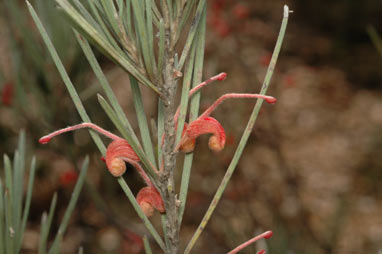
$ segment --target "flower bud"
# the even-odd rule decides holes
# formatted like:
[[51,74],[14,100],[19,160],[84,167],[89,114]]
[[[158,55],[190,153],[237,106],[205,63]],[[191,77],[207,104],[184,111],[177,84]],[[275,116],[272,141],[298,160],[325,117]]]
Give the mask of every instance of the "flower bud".
[[123,175],[126,170],[125,160],[129,161],[138,162],[139,158],[125,139],[117,139],[110,143],[108,147],[107,146],[106,157],[106,164],[109,171],[112,175],[118,177]]
[[142,210],[147,217],[151,217],[153,215],[154,209],[160,212],[160,213],[164,213],[165,211],[163,200],[158,191],[154,186],[149,186],[142,188],[137,195],[136,199]]

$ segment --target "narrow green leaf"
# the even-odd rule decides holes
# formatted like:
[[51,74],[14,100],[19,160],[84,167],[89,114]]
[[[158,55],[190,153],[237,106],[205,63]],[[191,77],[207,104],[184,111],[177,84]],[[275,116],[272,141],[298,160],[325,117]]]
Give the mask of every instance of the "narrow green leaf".
[[155,1],[156,0],[152,0],[152,7],[154,15],[153,14],[154,19],[154,23],[158,28],[159,26],[159,20],[163,18],[162,17],[161,13],[160,13]]
[[168,3],[167,0],[160,0],[160,5],[164,21],[166,29],[169,29],[170,27],[171,19],[170,21],[171,15],[169,9]]
[[110,43],[109,47],[110,46],[114,49],[120,54],[121,54],[121,50],[116,41],[110,32],[107,26],[101,16],[96,6],[95,6],[97,2],[96,1],[88,0],[89,5],[93,14],[94,15],[97,22],[97,23],[102,30],[102,33],[98,34],[101,36],[103,35],[105,36],[101,38],[104,40]]
[[[45,254],[46,252],[47,246],[47,242],[50,229],[55,211],[56,206],[57,202],[57,193],[54,193],[51,203],[48,215],[46,217],[46,211],[43,215],[42,222],[40,229],[39,249],[39,254]],[[44,217],[45,214],[45,219]]]
[[177,41],[179,37],[181,32],[183,31],[184,26],[186,23],[191,13],[191,12],[194,8],[197,2],[197,0],[188,0],[186,3],[185,8],[184,8],[182,17],[180,21],[180,23],[178,27],[177,39]]
[[5,203],[4,196],[4,189],[3,184],[1,178],[0,179],[0,251],[1,253],[5,253],[6,248],[5,247],[5,236],[6,232],[5,219],[5,206],[4,201]]
[[161,77],[164,65],[164,61],[165,45],[165,27],[163,19],[160,19],[159,24],[159,44],[158,63],[158,72],[157,74],[159,80]]
[[143,239],[143,240],[145,251],[146,254],[152,254],[152,250],[151,249],[150,244],[146,235],[144,235],[142,239]]
[[134,103],[136,113],[142,141],[143,141],[143,145],[145,152],[152,164],[156,167],[156,163],[154,151],[150,133],[142,99],[142,94],[141,96],[140,88],[136,79],[131,76],[130,77],[130,83],[132,91],[132,96]]
[[382,56],[382,37],[379,35],[378,34],[377,30],[372,25],[368,25],[366,28],[366,30],[373,44],[380,56]]
[[73,2],[81,13],[84,18],[89,22],[89,24],[95,28],[101,36],[105,37],[105,35],[101,27],[100,26],[88,11],[82,4],[79,0],[73,0]]
[[14,235],[15,233],[13,223],[13,217],[12,200],[11,193],[6,190],[5,195],[5,208],[6,206],[5,222],[6,226],[5,231],[5,236],[6,234],[5,241],[6,245],[7,253],[11,254],[15,253],[15,240]]
[[[222,181],[218,188],[214,197],[209,207],[196,231],[187,246],[184,253],[187,254],[189,253],[205,227],[218,204],[227,185],[237,165],[247,142],[256,120],[262,104],[263,100],[258,99],[249,120],[241,139],[237,149]],[[288,21],[289,13],[289,9],[285,4],[284,9],[284,15],[279,34],[273,54],[261,89],[260,94],[265,95],[269,85],[277,60],[281,47],[287,25]]]
[[193,43],[192,49],[187,61],[184,74],[183,81],[181,96],[180,107],[179,115],[177,125],[176,140],[176,144],[179,142],[183,131],[186,116],[188,103],[189,101],[189,92],[191,84],[192,76],[194,68],[194,61],[195,57],[196,43]]
[[58,240],[56,244],[52,246],[51,251],[50,249],[49,254],[60,254],[60,249],[63,237],[62,235],[59,235]]
[[162,151],[162,147],[164,131],[164,105],[161,99],[159,97],[158,102],[158,128],[157,126],[158,132],[157,140],[158,150],[158,164],[160,168],[162,164],[162,155],[163,155]]
[[114,31],[114,33],[118,35],[120,33],[119,28],[119,26],[116,19],[117,15],[117,12],[113,1],[101,1],[102,6],[103,5],[106,15],[107,18],[110,24]]
[[161,221],[163,233],[165,241],[166,248],[168,249],[170,245],[168,233],[167,235],[167,226],[166,228],[167,222],[167,218],[166,214],[161,214]]
[[[60,74],[72,99],[79,114],[81,118],[84,122],[91,122],[81,101],[76,90],[75,89],[61,61],[57,53],[42,24],[33,8],[27,0],[28,8],[37,27],[44,41]],[[97,146],[102,153],[105,153],[106,149],[99,136],[93,131],[89,129],[89,132]]]
[[[5,187],[6,187],[5,191],[9,197],[13,197],[13,190],[12,185],[13,187],[12,178],[12,167],[11,162],[9,158],[5,153],[3,157],[4,161],[5,177]],[[8,201],[12,201],[10,200],[8,199]]]
[[23,214],[22,221],[20,229],[20,236],[18,240],[18,252],[20,251],[25,230],[29,213],[31,202],[33,190],[35,173],[36,165],[36,161],[35,157],[33,157],[31,163],[29,173],[28,187],[27,188],[26,197],[25,201]]
[[119,17],[120,16],[122,16],[124,12],[123,10],[124,8],[124,1],[122,0],[117,0],[118,10]]
[[47,213],[45,212],[43,212],[40,225],[39,245],[38,250],[38,254],[45,254],[46,252],[46,239],[44,239],[43,235],[46,230],[47,224]]
[[17,149],[16,151],[13,160],[12,174],[11,178],[12,180],[12,186],[13,188],[11,194],[12,192],[12,216],[13,220],[12,224],[14,229],[15,229],[15,233],[14,236],[15,242],[18,242],[19,234],[19,229],[21,213],[22,196],[23,188],[23,181],[20,185],[21,173],[21,163],[22,165],[20,153]]
[[192,21],[191,27],[187,38],[186,43],[179,61],[179,63],[177,66],[177,70],[182,70],[184,64],[186,59],[188,56],[198,27],[199,27],[199,23],[202,15],[202,13],[205,7],[206,1],[204,0],[200,0],[194,17]]
[[69,220],[74,210],[75,206],[77,202],[83,185],[85,180],[89,164],[89,158],[87,155],[84,161],[77,181],[73,191],[72,194],[71,198],[65,212],[61,223],[50,250],[50,253],[55,250],[60,243],[63,236],[67,228]]
[[145,225],[148,230],[156,241],[162,250],[165,250],[165,246],[163,241],[160,236],[151,223],[145,214],[144,214],[136,200],[131,190],[123,178],[124,177],[118,177],[117,180],[135,210],[138,215]]
[[167,1],[167,5],[169,10],[170,18],[170,24],[173,24],[173,18],[174,14],[173,16],[174,12],[173,9],[174,9],[173,7],[172,0],[165,0]]
[[148,37],[147,35],[148,43],[149,55],[151,59],[153,66],[154,70],[154,74],[156,72],[155,67],[156,67],[156,63],[154,51],[154,47],[153,28],[153,17],[152,13],[153,11],[152,4],[153,4],[152,0],[146,0],[146,23],[147,31]]
[[13,219],[14,219],[13,223],[15,231],[15,241],[16,245],[15,247],[18,251],[21,247],[21,240],[22,234],[20,226],[21,222],[22,201],[23,195],[24,180],[25,162],[25,131],[23,130],[19,133],[18,148],[14,158],[13,177],[13,212],[14,214]]
[[[196,44],[196,49],[195,63],[192,81],[192,87],[197,86],[202,80],[204,57],[205,42],[206,24],[206,8],[205,10],[200,24],[201,28],[197,35]],[[182,221],[186,204],[192,165],[193,159],[193,153],[189,153],[185,155],[183,168],[182,172],[182,176],[179,195],[180,203],[178,220],[180,227]],[[191,122],[196,119],[198,115],[201,93],[199,92],[192,96],[190,104],[190,112],[189,121]]]
[[137,31],[139,36],[137,36],[137,38],[141,45],[140,47],[142,52],[143,59],[146,67],[146,69],[151,80],[155,80],[153,61],[152,61],[150,52],[149,43],[149,37],[145,18],[144,17],[144,11],[142,8],[143,0],[141,4],[139,0],[131,0],[134,14],[135,19],[136,17],[136,23],[135,21]]
[[132,41],[136,41],[135,34],[133,31],[132,21],[131,8],[131,0],[126,0],[126,6],[125,11],[123,16],[121,16],[123,21],[123,23],[126,28],[128,35],[131,39]]

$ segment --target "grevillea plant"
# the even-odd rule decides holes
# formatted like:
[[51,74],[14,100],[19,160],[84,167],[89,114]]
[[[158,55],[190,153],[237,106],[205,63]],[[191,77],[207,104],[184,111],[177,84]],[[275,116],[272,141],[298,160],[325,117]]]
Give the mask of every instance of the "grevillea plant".
[[[224,94],[202,113],[198,114],[201,89],[212,82],[226,80],[227,74],[223,72],[201,83],[202,79],[206,23],[206,0],[158,0],[118,0],[114,1],[90,0],[85,4],[77,0],[55,0],[57,5],[73,24],[74,32],[82,49],[103,89],[106,99],[102,95],[98,95],[99,103],[123,137],[114,134],[92,123],[44,28],[32,6],[28,2],[28,7],[33,18],[54,61],[83,122],[76,125],[58,130],[41,138],[39,143],[46,144],[55,136],[82,128],[88,128],[92,137],[103,156],[108,171],[114,176],[151,235],[165,254],[176,254],[181,252],[179,235],[186,203],[196,139],[202,134],[210,135],[208,145],[211,150],[218,152],[224,149],[226,138],[225,130],[220,122],[210,115],[224,101],[231,98],[250,99],[258,99],[236,151],[223,179],[200,225],[188,243],[183,253],[189,253],[205,227],[217,205],[235,169],[256,119],[263,101],[274,104],[277,99],[266,94],[281,46],[287,23],[289,11],[287,6],[284,7],[284,16],[276,46],[260,93],[232,93]],[[117,100],[101,68],[96,59],[88,41],[102,52],[130,75],[130,83],[140,134],[139,140]],[[156,142],[153,141],[144,108],[141,85],[153,91],[158,102],[158,111],[155,132]],[[134,196],[123,177],[126,170],[126,163],[131,164],[137,171],[146,185]],[[162,215],[163,235],[159,234],[148,218],[157,211]],[[176,161],[179,156],[185,156],[179,191],[174,176],[176,168]],[[229,253],[235,253],[258,239],[272,237],[272,232],[268,231],[235,248]],[[176,105],[176,87],[181,87],[180,106]],[[98,135],[104,135],[112,140],[106,147]],[[145,241],[146,253],[152,253],[149,244]],[[179,38],[186,37],[185,43],[181,46]]]

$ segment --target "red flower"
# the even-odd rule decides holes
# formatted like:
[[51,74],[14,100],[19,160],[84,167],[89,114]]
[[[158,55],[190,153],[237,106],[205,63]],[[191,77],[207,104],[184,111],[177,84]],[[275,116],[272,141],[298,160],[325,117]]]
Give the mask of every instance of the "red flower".
[[244,5],[240,3],[239,3],[235,5],[233,9],[233,14],[234,14],[236,18],[241,19],[245,19],[249,17],[250,12],[249,8]]
[[147,217],[151,217],[153,214],[155,209],[161,213],[164,213],[165,211],[163,200],[158,191],[154,186],[149,186],[142,188],[138,193],[136,199],[142,210]]
[[11,105],[13,100],[14,86],[13,82],[8,82],[4,84],[2,91],[1,99],[3,104],[7,106],[9,106]]
[[75,183],[78,177],[78,173],[73,169],[63,172],[60,176],[59,179],[60,184],[65,187],[66,186],[71,185]]

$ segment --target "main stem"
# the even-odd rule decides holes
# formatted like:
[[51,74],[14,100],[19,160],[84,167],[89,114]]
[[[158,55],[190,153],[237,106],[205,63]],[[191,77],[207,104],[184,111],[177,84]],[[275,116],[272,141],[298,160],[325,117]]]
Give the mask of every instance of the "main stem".
[[175,104],[176,84],[177,82],[174,73],[174,52],[171,46],[169,36],[167,36],[165,58],[165,66],[163,75],[164,77],[164,82],[161,88],[161,98],[164,105],[164,133],[163,158],[164,167],[160,179],[159,187],[161,191],[166,211],[167,222],[166,226],[167,232],[167,236],[169,240],[169,245],[166,252],[168,254],[178,254],[179,250],[179,242],[178,211],[175,188],[174,175],[176,160],[176,155],[174,151],[175,145],[175,128],[174,124]]

